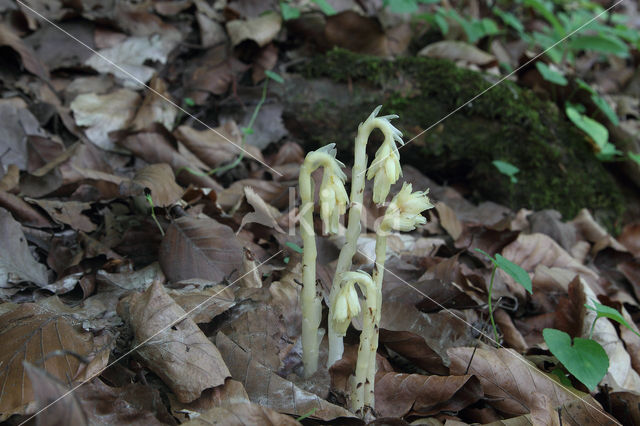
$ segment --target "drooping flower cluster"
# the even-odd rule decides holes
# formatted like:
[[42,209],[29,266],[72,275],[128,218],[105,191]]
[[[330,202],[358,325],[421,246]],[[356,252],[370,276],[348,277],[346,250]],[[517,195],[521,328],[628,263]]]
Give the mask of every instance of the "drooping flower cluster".
[[348,196],[344,186],[346,178],[345,173],[341,170],[345,165],[336,159],[336,153],[335,144],[331,143],[318,149],[308,154],[307,157],[311,165],[311,169],[314,170],[319,167],[324,167],[324,172],[319,192],[320,210],[320,215],[323,222],[324,233],[334,234],[338,232],[340,215],[345,214],[348,202]]
[[338,334],[344,336],[352,319],[360,313],[360,302],[355,287],[355,279],[349,275],[355,272],[346,272],[343,276],[345,280],[337,297],[333,314],[334,328]]
[[[390,123],[390,120],[399,117],[396,115],[387,115],[389,116],[378,117],[375,119],[377,127],[384,133],[384,141],[376,153],[373,161],[367,172],[367,179],[374,179],[374,184],[373,201],[379,204],[384,202],[390,190],[390,186],[396,182],[402,174],[400,162],[400,158],[396,142],[403,146],[402,133]],[[374,112],[375,115],[379,111],[379,107]]]
[[383,220],[380,226],[380,231],[387,232],[392,230],[401,231],[411,231],[415,229],[417,225],[426,223],[426,218],[421,215],[423,211],[434,207],[427,196],[428,191],[422,191],[412,192],[412,185],[405,182],[401,190],[392,200],[387,209]]

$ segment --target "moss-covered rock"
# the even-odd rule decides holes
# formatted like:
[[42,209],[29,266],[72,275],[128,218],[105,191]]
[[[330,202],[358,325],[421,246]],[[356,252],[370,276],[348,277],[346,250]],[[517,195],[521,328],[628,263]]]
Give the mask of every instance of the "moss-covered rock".
[[[404,132],[406,141],[412,141],[400,150],[402,161],[418,167],[428,176],[447,183],[463,182],[471,191],[471,199],[496,201],[515,208],[524,207],[537,210],[551,208],[559,210],[565,218],[572,218],[583,206],[591,209],[602,223],[611,229],[624,210],[622,196],[614,181],[601,162],[597,160],[584,136],[565,120],[554,104],[541,100],[532,92],[507,80],[490,89],[494,77],[459,68],[449,61],[415,57],[402,58],[393,61],[355,54],[344,50],[334,50],[307,63],[298,70],[304,79],[295,80],[285,88],[285,122],[289,130],[312,149],[329,142],[336,142],[343,153],[351,149],[358,123],[364,120],[376,105],[383,104],[382,114],[398,114],[401,118],[394,123]],[[492,165],[493,160],[505,161],[519,167],[518,183],[513,184]],[[470,104],[453,113],[459,107],[475,97]],[[430,129],[413,141],[414,136],[426,129]]]

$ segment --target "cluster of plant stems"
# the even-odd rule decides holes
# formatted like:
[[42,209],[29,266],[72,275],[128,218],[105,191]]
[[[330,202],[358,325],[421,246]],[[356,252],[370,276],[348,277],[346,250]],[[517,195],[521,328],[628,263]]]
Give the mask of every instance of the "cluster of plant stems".
[[[365,415],[367,408],[374,408],[374,389],[382,294],[387,235],[394,231],[410,231],[427,220],[420,214],[432,206],[425,192],[412,192],[411,184],[404,183],[402,188],[389,203],[376,231],[375,263],[372,275],[362,271],[351,271],[353,258],[357,249],[357,240],[361,233],[361,217],[366,177],[374,180],[373,201],[380,205],[385,203],[391,187],[402,175],[396,143],[402,144],[402,133],[389,122],[395,115],[378,117],[379,105],[359,127],[355,140],[350,195],[348,199],[344,185],[347,176],[341,170],[343,166],[336,158],[335,144],[330,144],[307,154],[300,171],[299,184],[301,202],[300,229],[303,242],[303,285],[301,300],[303,314],[302,337],[304,373],[307,378],[318,370],[319,349],[324,333],[320,328],[322,313],[322,298],[316,287],[316,245],[313,221],[314,191],[311,175],[318,167],[324,170],[319,192],[320,212],[325,234],[336,234],[340,228],[339,218],[349,210],[344,243],[340,252],[329,296],[328,338],[329,348],[327,368],[341,359],[344,351],[343,338],[353,318],[362,313],[362,329],[355,373],[350,379],[351,408],[356,414]],[[382,132],[384,139],[368,169],[366,147],[370,135],[376,128]],[[362,310],[356,284],[365,298]]]

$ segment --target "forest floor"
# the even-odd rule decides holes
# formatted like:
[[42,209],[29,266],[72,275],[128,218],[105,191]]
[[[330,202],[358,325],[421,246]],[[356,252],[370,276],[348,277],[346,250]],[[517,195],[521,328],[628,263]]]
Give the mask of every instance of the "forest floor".
[[[0,0],[0,342],[0,420],[3,424],[132,425],[286,424],[575,425],[640,424],[640,232],[638,190],[640,183],[640,80],[638,47],[588,39],[599,51],[576,48],[554,65],[555,56],[522,39],[517,23],[482,0],[442,2],[455,16],[429,1],[413,13],[395,13],[379,1],[223,1],[65,2]],[[375,404],[362,419],[351,411],[350,377],[355,373],[362,320],[355,316],[347,331],[343,358],[327,368],[328,339],[320,343],[320,369],[308,379],[303,377],[301,330],[302,252],[298,179],[305,156],[330,134],[338,144],[349,191],[353,165],[349,146],[359,126],[378,105],[405,137],[398,151],[404,174],[391,186],[388,201],[409,181],[415,191],[427,191],[433,207],[422,213],[427,220],[411,232],[393,232],[387,239],[375,380]],[[327,329],[329,294],[340,250],[345,244],[346,214],[335,236],[324,235],[319,206],[316,210],[317,290],[323,301],[321,329]],[[361,230],[351,270],[374,271],[377,224],[386,207],[372,202],[373,181],[366,180]],[[423,87],[394,67],[399,61],[426,58],[432,69],[462,70],[449,95]],[[521,145],[530,127],[570,146],[550,149],[550,163],[525,163],[530,154]],[[495,89],[532,103],[530,121],[508,109],[490,110],[488,92]],[[530,3],[510,10],[528,32],[554,21]],[[486,147],[497,134],[507,139],[476,161],[450,149],[468,139]],[[347,76],[316,70],[347,54],[359,55]],[[640,20],[632,3],[614,9],[637,32]],[[525,182],[538,175],[559,197],[544,197]],[[456,133],[457,121],[475,115],[473,136]],[[394,80],[369,79],[357,68],[383,71]],[[511,130],[491,133],[494,123],[513,120]],[[367,152],[372,162],[381,138],[374,134]],[[415,101],[423,95],[438,100],[437,108]],[[429,166],[429,149],[438,158],[438,169]],[[317,189],[321,186],[322,171],[311,175]],[[570,179],[562,174],[570,167],[581,173]],[[493,32],[490,16],[504,17]],[[435,114],[423,123],[419,110]]]

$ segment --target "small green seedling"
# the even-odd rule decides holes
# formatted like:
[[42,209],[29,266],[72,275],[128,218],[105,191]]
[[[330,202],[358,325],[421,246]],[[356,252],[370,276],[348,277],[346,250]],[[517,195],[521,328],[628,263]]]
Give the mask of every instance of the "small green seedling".
[[599,159],[604,161],[611,160],[623,153],[616,149],[614,145],[610,143],[608,139],[609,135],[607,128],[597,121],[583,114],[580,110],[585,108],[581,105],[577,105],[567,102],[565,109],[567,117],[581,130],[589,136],[594,143],[598,151],[596,155]]
[[151,194],[151,190],[148,188],[144,188],[144,195],[150,207],[151,211],[151,215],[154,221],[158,227],[160,231],[162,236],[164,236],[165,235],[163,229],[158,220],[155,214],[154,208],[155,208],[153,200]]
[[287,241],[289,242],[285,242],[285,245],[293,250],[298,253],[301,254],[303,253],[303,249],[299,246],[297,244]]
[[550,351],[576,379],[593,391],[608,371],[609,365],[609,358],[603,347],[596,341],[591,338],[593,333],[596,322],[599,318],[605,317],[615,321],[626,327],[640,337],[640,335],[624,318],[617,310],[602,304],[592,299],[593,305],[585,304],[585,308],[596,312],[596,317],[593,321],[588,339],[578,338],[573,339],[573,345],[568,334],[556,329],[543,329],[543,336]]
[[300,422],[300,421],[305,419],[311,416],[317,411],[317,407],[314,407],[306,413],[296,418],[296,421]]
[[498,170],[501,173],[509,177],[511,182],[515,184],[519,180],[514,176],[521,170],[514,165],[507,162],[499,160],[494,160],[492,163]]
[[631,326],[618,311],[608,306],[601,304],[595,300],[591,299],[594,306],[587,304],[583,305],[588,309],[596,312],[597,315],[592,325],[590,332],[590,337],[592,336],[596,321],[600,318],[606,317],[615,321],[624,326],[640,337],[640,334],[636,331]]
[[496,253],[495,258],[479,248],[474,249],[479,252],[489,259],[494,265],[491,276],[488,292],[488,302],[489,314],[494,333],[495,343],[499,344],[499,338],[493,314],[492,297],[492,292],[496,269],[499,268],[508,274],[529,293],[532,294],[532,283],[528,274],[524,269],[500,255]]
[[589,390],[593,391],[608,371],[609,365],[609,360],[605,351],[599,343],[592,339],[574,338],[572,343],[571,338],[567,333],[555,329],[547,328],[543,330],[543,337],[550,351],[564,366],[573,376],[585,385]]
[[557,85],[564,86],[568,85],[568,81],[566,78],[561,72],[557,70],[552,68],[548,65],[543,62],[538,61],[535,65],[537,69],[543,78],[545,80]]

